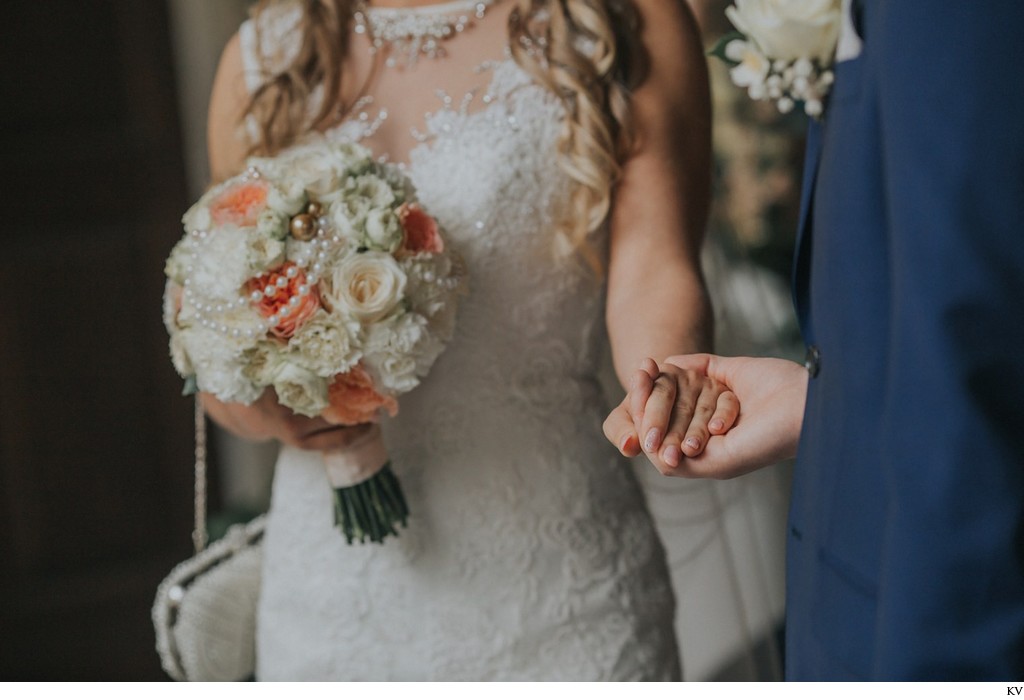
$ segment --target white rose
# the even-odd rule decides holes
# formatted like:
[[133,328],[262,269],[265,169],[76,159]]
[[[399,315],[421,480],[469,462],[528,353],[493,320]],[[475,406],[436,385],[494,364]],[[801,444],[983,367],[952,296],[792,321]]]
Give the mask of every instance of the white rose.
[[[278,194],[285,197],[285,201],[294,202],[300,188],[316,198],[340,187],[343,167],[339,168],[339,163],[335,152],[327,141],[319,136],[286,150],[271,158],[252,158],[247,162],[266,176],[275,181],[281,189]],[[273,196],[268,195],[268,204],[274,208],[282,200],[275,200]],[[285,210],[294,210],[289,205]]]
[[299,363],[321,376],[329,377],[346,372],[359,362],[362,356],[361,346],[359,342],[360,324],[336,312],[329,314],[321,308],[312,318],[305,322],[288,342],[288,353],[294,362]]
[[273,385],[279,401],[282,405],[286,406],[298,414],[310,417],[316,417],[329,405],[328,396],[328,384],[327,380],[310,371],[289,362],[283,362],[274,378]]
[[325,286],[324,296],[333,307],[342,309],[364,322],[372,322],[382,319],[392,312],[403,297],[407,280],[406,275],[391,256],[383,253],[369,251],[349,257],[336,266]]
[[757,44],[763,53],[773,59],[791,61],[804,57],[827,63],[833,59],[838,38],[841,16],[841,0],[734,0],[735,4],[726,9],[727,16],[737,29]]
[[335,160],[331,153],[311,153],[306,157],[295,161],[288,174],[288,178],[294,178],[303,184],[306,191],[313,199],[317,199],[338,189],[341,185],[341,174],[337,168]]
[[365,225],[366,236],[368,247],[390,253],[396,252],[404,240],[404,233],[400,221],[391,209],[378,208],[370,211],[366,216]]
[[286,179],[281,183],[269,188],[267,196],[267,206],[269,211],[284,220],[284,233],[287,233],[287,223],[291,216],[301,211],[306,203],[307,199],[304,183],[296,179]]
[[339,197],[329,206],[329,215],[337,231],[355,238],[359,237],[358,231],[364,227],[366,217],[372,207],[369,199],[339,194]]
[[394,190],[386,180],[373,174],[366,174],[350,178],[346,185],[346,189],[350,196],[354,195],[369,200],[371,208],[386,208],[391,207],[396,203]]

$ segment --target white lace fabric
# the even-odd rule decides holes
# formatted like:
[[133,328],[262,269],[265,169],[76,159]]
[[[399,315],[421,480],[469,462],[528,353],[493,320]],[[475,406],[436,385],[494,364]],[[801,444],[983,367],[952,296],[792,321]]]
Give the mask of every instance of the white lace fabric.
[[[498,4],[477,26],[447,43],[448,58],[422,61],[407,70],[385,69],[368,87],[369,102],[327,133],[330,138],[360,140],[382,156],[403,163],[425,207],[442,223],[448,242],[466,259],[471,291],[460,307],[455,337],[422,385],[402,398],[398,417],[384,422],[385,439],[412,512],[408,530],[381,546],[348,546],[332,524],[331,494],[319,455],[285,448],[278,462],[265,544],[264,579],[259,613],[257,674],[260,679],[419,680],[665,680],[679,678],[678,652],[673,631],[674,601],[663,551],[630,466],[601,435],[606,408],[596,377],[605,345],[603,285],[576,259],[555,254],[556,223],[569,211],[569,181],[555,161],[563,114],[559,101],[535,83],[506,55],[505,21],[510,4]],[[294,9],[265,16],[261,46],[251,22],[241,30],[247,71],[256,76],[267,61],[286,60],[296,41]],[[373,127],[382,108],[388,117]]]

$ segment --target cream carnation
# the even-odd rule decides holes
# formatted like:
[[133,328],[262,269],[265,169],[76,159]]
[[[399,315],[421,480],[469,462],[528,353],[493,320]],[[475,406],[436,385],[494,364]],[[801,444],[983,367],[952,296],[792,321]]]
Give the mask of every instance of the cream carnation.
[[268,233],[263,232],[257,229],[252,229],[248,234],[246,241],[246,261],[248,265],[247,273],[249,277],[255,276],[268,269],[274,268],[282,264],[285,258],[285,245],[284,241]]
[[273,341],[261,340],[253,346],[246,349],[243,353],[244,366],[242,370],[243,374],[254,383],[263,387],[271,385],[286,360],[281,344]]
[[365,362],[384,388],[395,393],[405,393],[419,384],[421,362],[425,362],[428,368],[436,357],[436,353],[430,352],[424,357],[425,343],[429,338],[426,319],[418,314],[405,314],[379,323],[373,324],[366,330],[365,349]]
[[362,356],[362,352],[359,341],[360,327],[359,323],[338,313],[328,313],[321,309],[295,333],[288,343],[288,353],[318,375],[328,377],[347,372],[358,363]]

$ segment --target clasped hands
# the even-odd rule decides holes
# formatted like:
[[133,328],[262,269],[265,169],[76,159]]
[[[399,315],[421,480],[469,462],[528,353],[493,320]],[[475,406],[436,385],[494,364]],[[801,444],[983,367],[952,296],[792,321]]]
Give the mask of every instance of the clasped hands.
[[[672,476],[725,479],[795,456],[802,421],[808,376],[804,367],[791,361],[771,358],[728,358],[704,354],[672,356],[660,363],[648,358],[633,375],[630,390],[620,405],[613,410],[604,423],[605,436],[626,456],[633,457],[643,452],[661,473]],[[209,395],[203,395],[203,405],[211,417],[231,432],[253,441],[273,438],[302,449],[324,451],[343,450],[366,437],[373,425],[350,426],[331,425],[322,419],[299,416],[279,404],[271,389],[251,406],[221,402]]]
[[663,475],[696,478],[731,478],[795,456],[802,420],[808,376],[803,367],[790,361],[772,358],[728,358],[705,354],[671,356],[660,363],[648,358],[632,376],[628,394],[604,422],[604,434],[626,456],[633,457],[643,452]]

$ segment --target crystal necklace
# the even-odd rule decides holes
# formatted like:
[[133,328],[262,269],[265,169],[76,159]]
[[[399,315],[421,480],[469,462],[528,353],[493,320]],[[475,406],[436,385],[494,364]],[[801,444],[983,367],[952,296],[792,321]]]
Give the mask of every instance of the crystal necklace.
[[444,42],[473,27],[476,20],[483,20],[488,9],[501,0],[463,0],[419,7],[402,8],[368,7],[365,0],[359,0],[353,13],[354,32],[368,36],[371,41],[371,52],[390,50],[384,64],[388,67],[410,68],[422,57],[434,59],[445,57]]

